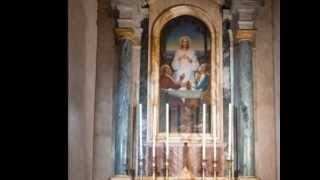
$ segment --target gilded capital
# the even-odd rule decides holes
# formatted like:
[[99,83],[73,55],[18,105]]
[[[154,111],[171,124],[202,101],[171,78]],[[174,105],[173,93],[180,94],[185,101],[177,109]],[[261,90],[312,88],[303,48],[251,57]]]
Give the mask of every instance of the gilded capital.
[[257,31],[250,29],[252,30],[237,30],[236,33],[235,37],[237,41],[241,41],[244,40],[254,42],[255,38],[255,32]]
[[134,30],[131,28],[116,28],[115,31],[116,36],[117,40],[118,41],[124,39],[130,40],[133,44],[134,45],[140,45],[140,41],[139,40],[135,35]]

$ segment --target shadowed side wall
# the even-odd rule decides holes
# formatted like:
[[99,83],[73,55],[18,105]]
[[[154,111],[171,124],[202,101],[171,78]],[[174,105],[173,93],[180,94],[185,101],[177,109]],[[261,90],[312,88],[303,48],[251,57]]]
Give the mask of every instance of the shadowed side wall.
[[277,149],[276,147],[277,155],[277,180],[280,180],[280,0],[273,0],[273,49],[274,59],[275,89],[275,98],[276,128],[276,143]]
[[97,47],[96,84],[95,107],[94,142],[93,178],[93,180],[106,180],[113,175],[113,168],[112,143],[113,125],[112,120],[114,96],[114,81],[117,79],[114,75],[116,67],[115,68],[116,56],[116,47],[114,34],[113,30],[114,26],[112,15],[112,11],[109,0],[98,0],[98,20],[97,22],[98,26]]
[[92,178],[93,137],[94,113],[95,77],[95,71],[97,35],[97,28],[96,24],[97,16],[97,2],[90,0],[69,0],[68,9],[68,82],[68,142],[68,179],[73,180],[91,180]]
[[275,109],[274,62],[274,57],[273,52],[274,48],[273,29],[274,31],[273,22],[273,4],[274,0],[265,0],[263,10],[256,20],[256,25],[257,29],[256,34],[256,42],[255,53],[253,61],[254,71],[253,70],[254,82],[255,124],[255,128],[256,166],[256,175],[262,179],[269,180],[275,180],[277,171],[276,162],[276,130]]

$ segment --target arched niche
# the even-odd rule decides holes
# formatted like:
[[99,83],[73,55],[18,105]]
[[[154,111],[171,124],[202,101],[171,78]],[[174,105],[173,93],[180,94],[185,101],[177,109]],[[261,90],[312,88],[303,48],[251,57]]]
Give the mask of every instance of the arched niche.
[[[211,99],[209,103],[215,105],[210,107],[211,117],[211,123],[216,119],[217,125],[217,143],[219,144],[223,143],[223,97],[222,58],[222,45],[221,22],[221,16],[220,12],[214,13],[218,16],[210,17],[207,12],[200,8],[192,5],[177,5],[164,10],[155,20],[151,27],[151,30],[149,35],[150,39],[148,77],[148,142],[152,142],[153,136],[153,129],[156,129],[156,138],[157,142],[163,142],[165,139],[164,133],[159,133],[159,101],[160,103],[159,94],[160,46],[161,31],[169,21],[180,16],[191,16],[200,20],[207,26],[211,37],[211,53],[210,58],[212,68],[210,74],[211,74],[210,89]],[[201,133],[181,133],[177,134],[170,134],[169,141],[180,143],[178,142],[200,143],[202,135]],[[208,144],[213,142],[213,131],[210,132],[212,133],[207,136]],[[212,9],[218,9],[217,7]]]

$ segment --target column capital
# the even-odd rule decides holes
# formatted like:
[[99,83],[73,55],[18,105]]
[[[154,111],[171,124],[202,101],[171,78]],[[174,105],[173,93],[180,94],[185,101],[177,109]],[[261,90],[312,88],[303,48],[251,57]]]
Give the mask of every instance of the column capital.
[[117,37],[117,41],[124,39],[130,40],[132,42],[133,46],[140,46],[141,42],[141,36],[142,32],[141,23],[142,20],[147,17],[148,13],[147,9],[142,7],[144,2],[138,1],[134,3],[133,3],[127,0],[112,0],[111,5],[116,14],[114,18],[116,19],[116,24],[115,33]]
[[115,31],[116,37],[118,42],[119,41],[123,39],[126,39],[131,41],[132,42],[134,46],[140,46],[140,38],[136,36],[134,30],[131,28],[116,28]]
[[235,36],[236,40],[239,42],[244,40],[247,41],[254,42],[255,38],[255,36],[256,30],[252,29],[245,29],[247,30],[242,29],[238,29],[237,31],[236,29]]

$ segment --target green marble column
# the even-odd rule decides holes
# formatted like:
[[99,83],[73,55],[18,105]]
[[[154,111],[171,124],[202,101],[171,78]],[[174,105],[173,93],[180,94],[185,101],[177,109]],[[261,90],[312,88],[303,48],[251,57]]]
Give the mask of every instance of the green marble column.
[[139,159],[142,163],[139,166],[137,175],[141,175],[142,176],[146,175],[145,169],[146,159],[147,147],[145,142],[147,142],[147,109],[148,111],[147,102],[148,93],[147,89],[148,73],[147,68],[148,70],[148,34],[149,30],[148,29],[149,21],[148,17],[141,22],[141,26],[143,30],[142,33],[141,41],[140,72],[140,76],[139,80],[140,80],[139,100],[143,107],[142,118],[142,151],[140,155]]
[[131,70],[132,62],[131,64],[132,50],[132,42],[127,39],[121,39],[118,43],[118,57],[119,55],[118,74],[117,88],[115,91],[115,109],[114,120],[115,126],[114,157],[114,169],[115,175],[128,175],[128,147],[129,141],[128,134],[129,130],[130,114],[130,104],[131,96],[130,98],[131,86]]
[[235,78],[235,101],[236,109],[237,141],[237,161],[238,175],[243,176],[255,176],[255,158],[254,133],[253,98],[253,85],[252,62],[252,43],[250,39],[239,39],[237,47],[237,59],[235,59],[235,72],[234,70]]

